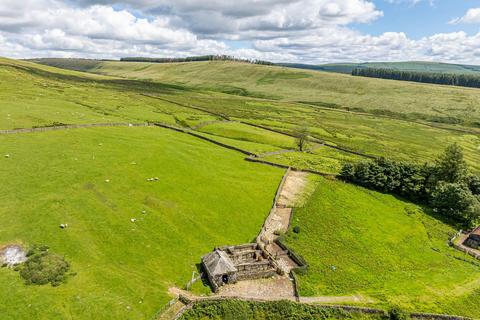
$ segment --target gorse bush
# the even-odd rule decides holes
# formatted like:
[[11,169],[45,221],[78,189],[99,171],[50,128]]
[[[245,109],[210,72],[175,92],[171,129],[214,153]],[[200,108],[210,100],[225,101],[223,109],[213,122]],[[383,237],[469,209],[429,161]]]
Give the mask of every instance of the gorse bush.
[[48,247],[44,246],[35,246],[29,250],[27,254],[27,260],[20,270],[21,277],[25,279],[26,284],[31,284],[44,285],[49,283],[53,286],[57,286],[66,281],[67,277],[67,273],[70,267],[68,262],[62,257],[48,251]]
[[444,153],[440,155],[433,165],[420,165],[412,163],[392,161],[384,158],[344,165],[340,175],[343,180],[357,184],[373,190],[399,195],[410,200],[428,205],[441,215],[470,227],[479,222],[480,218],[480,177],[473,175],[469,175],[467,165],[463,157],[463,153],[460,146],[454,144],[447,147]]
[[397,307],[392,307],[388,312],[388,319],[391,320],[406,320],[411,318],[408,313]]

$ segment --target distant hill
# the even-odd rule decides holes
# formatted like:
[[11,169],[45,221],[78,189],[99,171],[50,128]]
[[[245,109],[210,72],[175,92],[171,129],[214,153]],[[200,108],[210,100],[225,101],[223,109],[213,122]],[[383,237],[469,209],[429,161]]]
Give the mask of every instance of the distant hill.
[[362,68],[368,68],[391,69],[402,71],[427,72],[438,73],[465,74],[475,74],[480,73],[480,66],[474,65],[453,64],[432,62],[420,62],[415,61],[411,62],[379,62],[357,63],[341,63],[316,65],[288,63],[278,64],[285,67],[322,71],[351,74],[353,69]]

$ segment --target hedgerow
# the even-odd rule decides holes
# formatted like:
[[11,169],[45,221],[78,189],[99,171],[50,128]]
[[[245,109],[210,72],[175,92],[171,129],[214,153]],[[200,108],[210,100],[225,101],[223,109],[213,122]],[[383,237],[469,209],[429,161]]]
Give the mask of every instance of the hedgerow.
[[181,320],[214,319],[249,319],[276,320],[280,319],[289,320],[301,320],[344,319],[382,319],[382,315],[369,315],[353,312],[349,312],[339,309],[326,308],[319,306],[295,303],[287,300],[283,301],[261,302],[233,300],[225,300],[221,301],[203,301],[196,304],[182,316]]

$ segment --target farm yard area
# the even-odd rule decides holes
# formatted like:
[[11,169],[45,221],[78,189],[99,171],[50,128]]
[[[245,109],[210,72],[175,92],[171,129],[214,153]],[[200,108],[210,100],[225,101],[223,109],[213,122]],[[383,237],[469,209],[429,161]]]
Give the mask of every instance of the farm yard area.
[[[176,317],[183,296],[192,300],[181,319],[221,319],[240,314],[246,319],[273,319],[295,314],[301,319],[381,319],[381,315],[327,308],[332,305],[347,305],[388,311],[395,307],[410,313],[435,313],[480,318],[480,261],[448,245],[461,226],[441,216],[423,203],[414,203],[401,196],[375,191],[342,181],[344,167],[384,157],[396,161],[432,166],[446,147],[453,144],[462,150],[467,167],[474,176],[480,174],[480,111],[474,107],[480,99],[479,90],[408,83],[229,61],[157,64],[151,63],[64,59],[25,61],[0,58],[0,259],[8,251],[10,261],[26,262],[25,267],[9,262],[0,272],[0,319],[164,319]],[[225,268],[232,274],[240,269],[268,265],[268,270],[278,272],[273,278],[247,280],[221,286],[217,293],[213,293],[205,276],[186,288],[186,284],[201,273],[202,257],[220,247],[235,262]],[[60,273],[45,279],[35,274],[43,263]],[[225,283],[231,280],[218,274],[216,280]],[[269,292],[269,302],[260,301]],[[458,105],[451,111],[451,100]]]

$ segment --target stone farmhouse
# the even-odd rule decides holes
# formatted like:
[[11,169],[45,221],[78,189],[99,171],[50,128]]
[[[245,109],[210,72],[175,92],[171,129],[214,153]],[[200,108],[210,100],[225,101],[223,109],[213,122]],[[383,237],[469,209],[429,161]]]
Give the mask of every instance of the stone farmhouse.
[[270,255],[256,243],[233,246],[227,246],[215,248],[213,252],[207,254],[202,257],[202,264],[205,272],[208,277],[211,287],[215,293],[222,285],[235,283],[242,280],[264,278],[270,277],[282,272]]
[[477,227],[474,231],[470,233],[468,237],[465,241],[464,243],[465,245],[475,249],[480,249],[480,227]]

